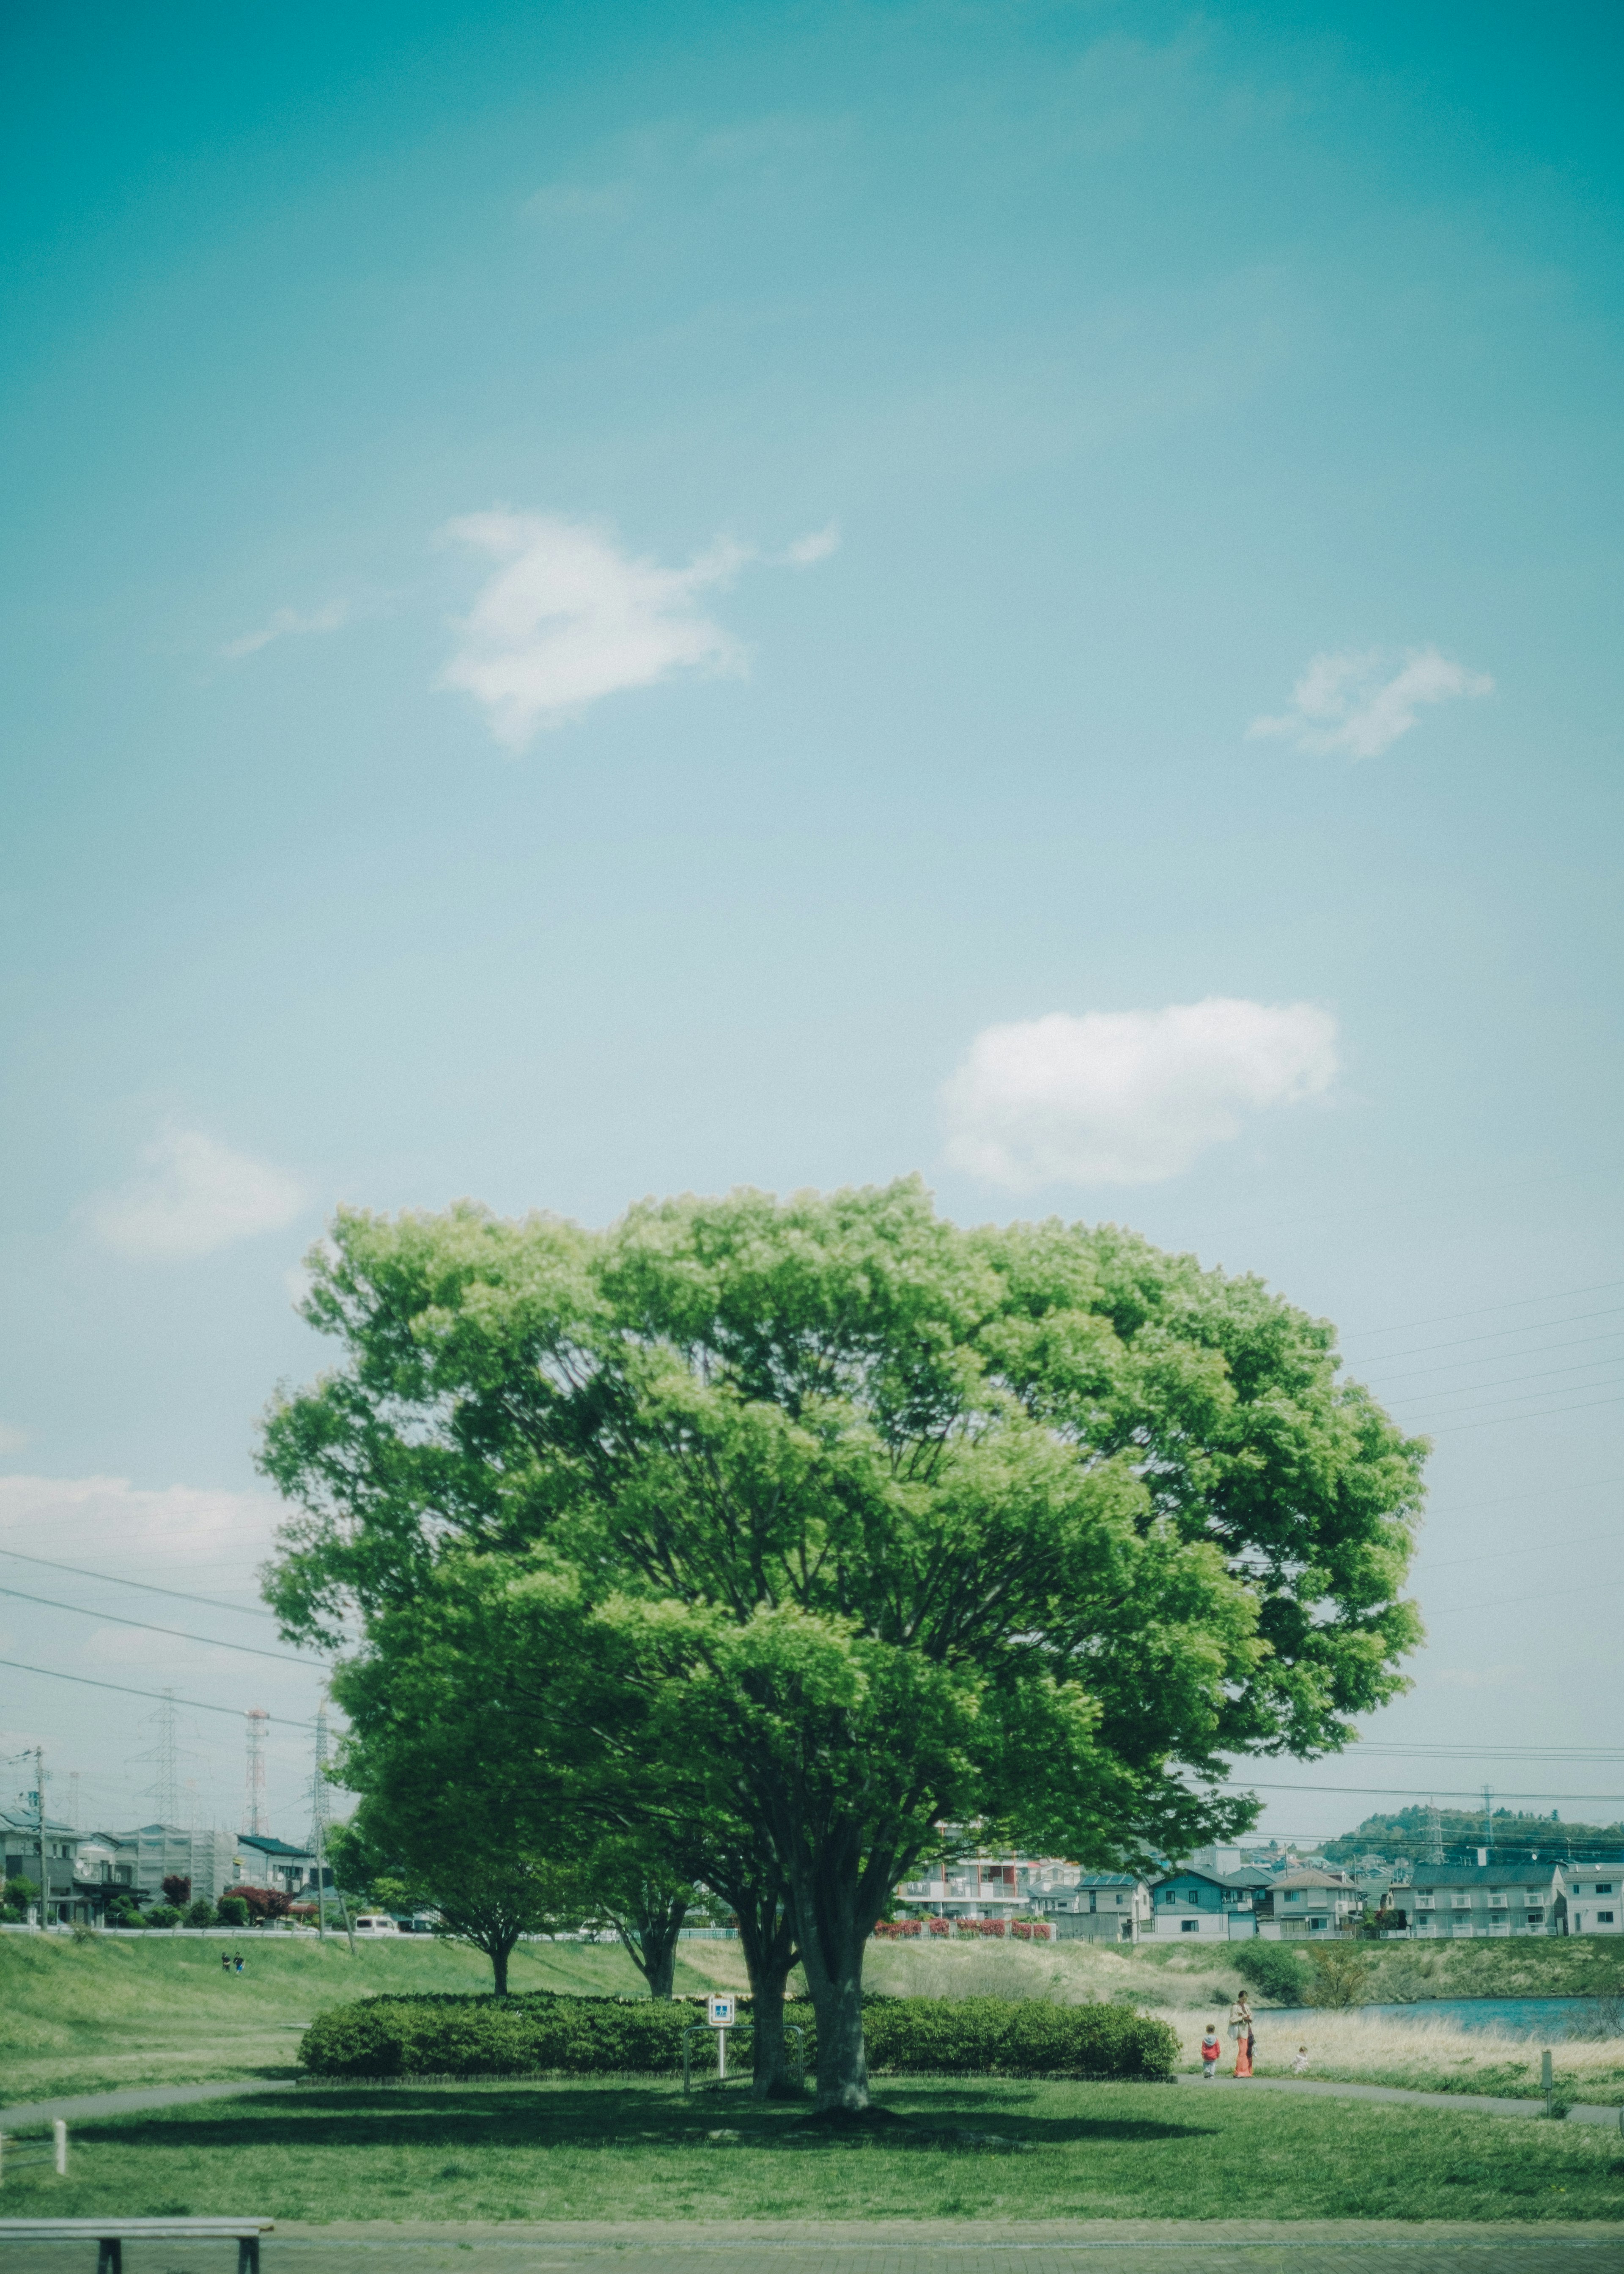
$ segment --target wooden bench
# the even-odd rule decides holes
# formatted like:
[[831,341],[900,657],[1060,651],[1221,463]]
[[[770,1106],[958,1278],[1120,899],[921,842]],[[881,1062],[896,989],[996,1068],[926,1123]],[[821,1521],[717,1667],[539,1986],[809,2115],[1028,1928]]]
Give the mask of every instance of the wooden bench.
[[124,2240],[235,2240],[237,2243],[237,2274],[259,2274],[259,2238],[274,2228],[269,2218],[215,2218],[197,2217],[139,2218],[40,2219],[0,2219],[0,2244],[15,2241],[94,2240],[98,2245],[97,2274],[123,2274],[122,2245]]

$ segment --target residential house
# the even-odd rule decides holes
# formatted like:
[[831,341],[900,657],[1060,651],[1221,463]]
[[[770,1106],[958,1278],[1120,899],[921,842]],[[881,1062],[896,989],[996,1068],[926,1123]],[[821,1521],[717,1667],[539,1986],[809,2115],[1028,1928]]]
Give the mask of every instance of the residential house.
[[[1525,1864],[1414,1864],[1408,1879],[1394,1884],[1387,1911],[1395,1929],[1415,1939],[1468,1938],[1476,1935],[1552,1935],[1569,1931],[1569,1899],[1561,1864],[1549,1861]],[[1582,1909],[1609,1908],[1608,1901],[1591,1893]],[[1582,1884],[1593,1891],[1598,1878],[1588,1870],[1580,1876]],[[1603,1871],[1600,1884],[1619,1884]],[[1616,1919],[1600,1931],[1616,1931]]]
[[1267,1939],[1296,1939],[1352,1930],[1363,1920],[1365,1905],[1365,1894],[1349,1874],[1314,1866],[1301,1866],[1275,1874],[1266,1889],[1259,1891],[1256,1906],[1257,1933]]
[[1079,1939],[1133,1943],[1152,1929],[1152,1903],[1150,1885],[1138,1874],[1109,1872],[1079,1873],[1075,1886],[1052,1887],[1033,1896],[1033,1909],[1050,1924],[1055,1939]]
[[[232,1837],[233,1865],[232,1885],[250,1886],[314,1901],[317,1889],[316,1860],[312,1849],[260,1834],[242,1834]],[[326,1876],[330,1887],[333,1877],[329,1867]]]
[[1151,1890],[1152,1916],[1149,1931],[1160,1937],[1175,1935],[1226,1941],[1251,1937],[1256,1931],[1255,1903],[1259,1882],[1267,1884],[1268,1874],[1249,1871],[1229,1875],[1199,1868],[1192,1862],[1154,1881]]
[[1564,1862],[1562,1868],[1567,1900],[1567,1931],[1571,1933],[1617,1934],[1624,1931],[1624,1857],[1610,1864],[1592,1860]]
[[0,1811],[0,1848],[5,1879],[26,1879],[42,1893],[37,1914],[47,1924],[87,1921],[92,1915],[89,1899],[76,1885],[80,1836],[67,1824],[47,1817],[43,1832],[45,1852],[41,1886],[41,1828],[37,1813],[26,1808]]

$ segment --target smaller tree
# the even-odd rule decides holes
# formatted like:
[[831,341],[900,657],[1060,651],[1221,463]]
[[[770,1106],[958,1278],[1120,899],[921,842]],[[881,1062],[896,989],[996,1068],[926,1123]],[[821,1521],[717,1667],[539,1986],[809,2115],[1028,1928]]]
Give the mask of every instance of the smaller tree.
[[161,1882],[162,1894],[166,1903],[184,1911],[190,1903],[192,1897],[192,1879],[187,1875],[171,1874],[164,1877]]
[[210,1927],[215,1924],[214,1907],[205,1899],[200,1898],[191,1901],[185,1912],[185,1924],[195,1929]]
[[698,1894],[694,1883],[664,1852],[657,1838],[629,1835],[606,1841],[592,1856],[586,1873],[585,1924],[602,1922],[613,1927],[628,1956],[645,1979],[651,1998],[668,2000],[673,1997],[678,1939],[683,1922]]
[[247,1886],[240,1886],[228,1891],[222,1901],[222,1913],[226,1901],[239,1901],[256,1924],[268,1924],[289,1914],[292,1907],[290,1896],[282,1891]]
[[508,1995],[509,1958],[523,1934],[555,1932],[579,1921],[580,1912],[574,1880],[539,1860],[510,1852],[470,1856],[449,1870],[435,1871],[417,1883],[419,1898],[440,1914],[438,1931],[478,1948],[492,1962],[495,1994]]
[[1310,1952],[1311,1968],[1308,1989],[1309,2002],[1322,2008],[1347,2008],[1365,2003],[1372,1965],[1370,1955],[1351,1941],[1314,1946]]
[[6,1908],[15,1913],[19,1919],[25,1916],[28,1906],[38,1901],[40,1892],[38,1884],[22,1875],[6,1879],[4,1889],[4,1900]]
[[228,1894],[222,1897],[217,1907],[217,1918],[222,1926],[237,1928],[248,1926],[250,1916],[248,1905],[240,1894]]

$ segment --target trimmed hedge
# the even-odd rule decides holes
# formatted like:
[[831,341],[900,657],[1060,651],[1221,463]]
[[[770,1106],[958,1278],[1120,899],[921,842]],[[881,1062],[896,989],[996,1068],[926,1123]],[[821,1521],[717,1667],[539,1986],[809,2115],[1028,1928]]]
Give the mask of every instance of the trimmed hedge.
[[[681,2066],[681,2029],[701,2016],[689,2002],[553,1997],[540,1993],[509,1997],[380,1997],[330,2009],[312,2023],[301,2040],[299,2060],[312,2077],[498,2076],[532,2074],[678,2074]],[[1162,2079],[1173,2074],[1178,2042],[1167,2025],[1116,2005],[1062,2006],[1037,2000],[876,1998],[864,2002],[868,2067],[873,2074]],[[810,2004],[801,2002],[786,2017],[805,2031],[805,2059],[809,2071],[816,2059],[816,2024]],[[696,2042],[694,2054],[703,2066],[708,2049]],[[741,2021],[748,2019],[748,1999],[741,2001]]]

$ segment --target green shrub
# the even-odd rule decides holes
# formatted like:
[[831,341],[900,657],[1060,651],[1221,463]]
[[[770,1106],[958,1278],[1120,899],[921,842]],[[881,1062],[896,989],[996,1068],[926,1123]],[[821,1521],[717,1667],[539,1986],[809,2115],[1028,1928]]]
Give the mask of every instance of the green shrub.
[[170,1904],[160,1904],[146,1914],[146,1924],[151,1927],[168,1928],[178,1925],[181,1922],[183,1915],[179,1909]]
[[1282,2005],[1300,2006],[1306,2002],[1307,1977],[1303,1958],[1297,1951],[1279,1943],[1256,1939],[1230,1948],[1230,1962],[1245,1981],[1262,1995]]
[[221,1926],[236,1927],[246,1927],[249,1923],[249,1912],[247,1903],[240,1897],[229,1896],[222,1898],[217,1908],[217,1916]]
[[[498,2075],[533,2073],[674,2074],[680,2069],[682,2029],[700,2018],[688,2002],[556,1997],[536,1993],[507,1997],[380,1997],[330,2009],[313,2022],[300,2043],[300,2063],[317,2076]],[[1118,2005],[1060,2006],[1037,2000],[877,1999],[864,2001],[869,2067],[875,2074],[1161,2078],[1171,2074],[1179,2049],[1168,2026]],[[810,2006],[798,2005],[786,2018],[804,2033],[801,2052],[809,2070],[816,2059],[816,2023]],[[709,2034],[701,2026],[691,2045],[697,2067],[710,2062]],[[741,2018],[748,2021],[748,2000],[741,2000]]]
[[199,1898],[192,1901],[185,1911],[184,1923],[190,1928],[208,1928],[215,1924],[214,1908],[207,1900]]

